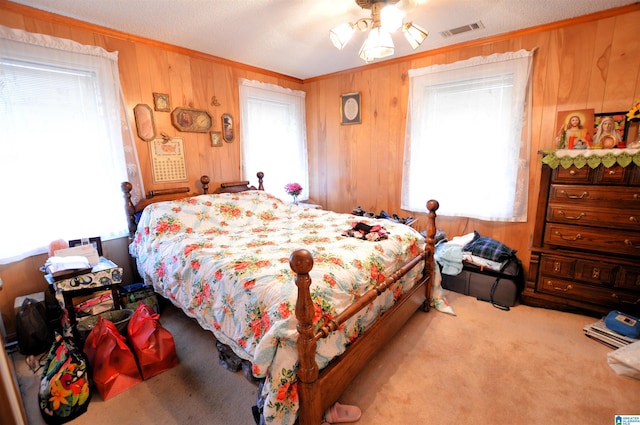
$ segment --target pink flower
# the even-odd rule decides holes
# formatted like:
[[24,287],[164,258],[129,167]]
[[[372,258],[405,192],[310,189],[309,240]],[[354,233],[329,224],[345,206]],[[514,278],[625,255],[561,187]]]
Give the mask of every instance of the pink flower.
[[297,183],[287,183],[289,184],[285,185],[285,190],[289,195],[294,196],[299,196],[303,189],[301,185]]

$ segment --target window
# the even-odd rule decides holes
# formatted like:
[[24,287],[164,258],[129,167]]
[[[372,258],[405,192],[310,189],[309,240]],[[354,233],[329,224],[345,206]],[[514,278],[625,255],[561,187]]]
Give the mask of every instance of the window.
[[299,183],[304,189],[298,200],[308,200],[308,168],[305,117],[305,92],[296,91],[269,84],[242,79],[240,83],[240,106],[241,118],[240,122],[242,137],[241,151],[243,179],[254,181],[257,171],[265,172],[265,188],[269,192],[285,201],[291,201],[291,197],[285,192],[284,186],[289,183]]
[[4,207],[0,211],[0,221],[3,225],[3,241],[0,247],[0,264],[16,261],[28,256],[46,252],[50,242],[59,239],[66,240],[97,236],[107,239],[126,235],[127,227],[120,184],[127,179],[127,162],[123,146],[122,106],[119,84],[116,53],[109,53],[98,47],[81,45],[72,41],[0,27],[0,138],[1,153],[0,158],[0,198],[4,200]]
[[410,71],[410,89],[404,160],[402,202],[402,209],[426,212],[426,200],[435,199],[440,202],[439,215],[460,216],[496,221],[526,221],[529,171],[529,109],[530,97],[527,93],[530,75],[532,52],[520,51],[475,58],[448,65],[437,65]]

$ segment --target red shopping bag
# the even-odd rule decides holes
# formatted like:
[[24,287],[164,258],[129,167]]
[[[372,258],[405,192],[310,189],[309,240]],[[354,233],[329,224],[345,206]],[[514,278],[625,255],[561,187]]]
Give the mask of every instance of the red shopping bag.
[[129,341],[135,352],[143,378],[147,379],[173,367],[178,364],[178,359],[176,351],[175,344],[172,334],[159,323],[159,315],[148,305],[139,302],[138,306],[131,318],[128,327]]
[[107,400],[142,381],[133,353],[127,344],[125,339],[117,330],[115,324],[99,315],[97,324],[91,331],[86,340],[83,348],[91,367],[93,380],[96,388],[103,400]]

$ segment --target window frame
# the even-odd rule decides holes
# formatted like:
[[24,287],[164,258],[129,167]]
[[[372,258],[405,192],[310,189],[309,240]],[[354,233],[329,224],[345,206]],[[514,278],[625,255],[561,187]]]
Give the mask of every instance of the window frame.
[[[409,71],[410,83],[409,104],[407,117],[401,207],[409,211],[426,212],[426,199],[437,199],[440,203],[439,215],[470,217],[483,220],[523,222],[527,220],[528,184],[530,154],[531,72],[533,51],[519,51],[474,58],[445,65],[435,65]],[[462,96],[463,90],[478,90],[472,85],[484,80],[479,96],[478,105],[473,105],[474,99],[468,94]],[[505,117],[506,122],[492,127],[484,122],[495,117],[490,111],[500,112],[496,119]],[[509,90],[513,90],[506,105],[503,98],[495,103],[497,109],[487,109],[495,96],[505,96]],[[512,87],[505,89],[507,79],[512,79]],[[440,90],[445,90],[445,94],[437,98]],[[441,121],[449,125],[440,126]]]

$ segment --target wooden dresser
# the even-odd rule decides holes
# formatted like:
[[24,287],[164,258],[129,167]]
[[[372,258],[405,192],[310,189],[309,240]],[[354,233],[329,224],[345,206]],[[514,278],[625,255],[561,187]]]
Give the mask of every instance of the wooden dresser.
[[565,168],[561,165],[554,169],[547,165],[543,165],[529,273],[526,286],[522,296],[522,303],[536,306],[587,313],[596,316],[603,315],[612,310],[619,310],[638,317],[640,313],[640,168],[633,163],[625,167],[615,164],[607,168],[601,164],[592,169],[588,164],[578,169],[575,165]]

